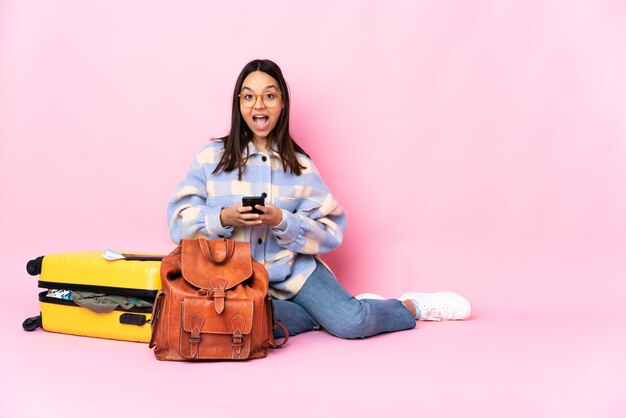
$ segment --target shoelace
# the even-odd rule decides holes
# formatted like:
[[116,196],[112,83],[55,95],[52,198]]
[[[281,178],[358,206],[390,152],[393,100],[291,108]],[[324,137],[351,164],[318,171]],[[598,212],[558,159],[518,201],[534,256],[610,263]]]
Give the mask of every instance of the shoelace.
[[418,304],[421,314],[420,319],[436,321],[440,321],[452,317],[452,314],[450,310],[450,306],[442,303],[436,305],[426,304],[420,305]]

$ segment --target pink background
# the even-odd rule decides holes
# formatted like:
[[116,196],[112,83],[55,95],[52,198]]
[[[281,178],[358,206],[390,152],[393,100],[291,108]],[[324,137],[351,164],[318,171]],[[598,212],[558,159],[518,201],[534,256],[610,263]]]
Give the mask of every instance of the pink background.
[[[626,406],[620,397],[626,384],[624,309],[626,265],[626,5],[618,1],[368,1],[266,2],[44,1],[0,1],[0,231],[0,256],[6,274],[2,291],[0,417],[73,416],[53,403],[73,392],[79,407],[108,399],[127,411],[152,413],[193,411],[181,388],[166,391],[149,383],[164,376],[202,381],[217,372],[236,378],[272,378],[270,402],[262,391],[255,400],[284,411],[300,409],[314,416],[381,415],[402,411],[417,416],[452,416],[464,411],[472,416],[623,416]],[[475,319],[464,323],[424,324],[418,330],[354,342],[333,339],[322,333],[299,336],[271,358],[245,365],[185,365],[156,363],[143,345],[20,331],[21,320],[38,312],[36,280],[24,272],[25,261],[45,253],[108,248],[167,253],[173,246],[167,235],[165,205],[195,154],[209,137],[227,134],[232,88],[243,65],[253,58],[271,58],[281,66],[292,92],[292,133],[315,160],[329,186],[348,212],[349,224],[343,247],[326,258],[342,283],[353,292],[373,291],[391,298],[407,290],[457,289],[474,303]],[[206,411],[229,411],[230,398],[211,402],[206,394]],[[141,402],[118,395],[120,390],[136,391]],[[91,416],[110,416],[100,409]]]

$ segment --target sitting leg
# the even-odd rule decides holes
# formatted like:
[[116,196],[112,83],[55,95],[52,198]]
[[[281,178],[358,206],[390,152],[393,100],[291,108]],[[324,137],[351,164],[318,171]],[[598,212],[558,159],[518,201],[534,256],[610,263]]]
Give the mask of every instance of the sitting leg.
[[382,333],[415,328],[415,316],[398,300],[359,300],[350,295],[338,282],[329,270],[320,263],[298,294],[290,301],[300,306],[319,324],[330,333],[341,338],[363,338]]

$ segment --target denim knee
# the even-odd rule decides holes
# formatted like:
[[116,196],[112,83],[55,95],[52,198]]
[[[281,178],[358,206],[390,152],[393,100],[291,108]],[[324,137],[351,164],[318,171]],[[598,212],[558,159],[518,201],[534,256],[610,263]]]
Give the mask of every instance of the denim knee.
[[[352,303],[342,311],[340,315],[336,315],[333,319],[322,324],[328,332],[337,337],[347,339],[354,339],[365,338],[385,332],[395,331],[414,328],[416,323],[415,319],[402,303],[396,300],[366,300],[358,301],[354,298]],[[359,305],[354,305],[355,301]]]
[[331,323],[324,324],[324,329],[334,336],[345,339],[354,339],[365,338],[371,335],[371,324],[366,320],[366,316],[362,309],[358,314],[350,315],[344,315],[336,317]]
[[[300,306],[290,301],[282,300],[273,300],[274,311],[276,319],[282,323],[287,329],[290,336],[294,336],[304,332],[314,330],[319,328],[319,324]],[[277,327],[274,331],[274,338],[284,338],[284,333],[281,327]]]

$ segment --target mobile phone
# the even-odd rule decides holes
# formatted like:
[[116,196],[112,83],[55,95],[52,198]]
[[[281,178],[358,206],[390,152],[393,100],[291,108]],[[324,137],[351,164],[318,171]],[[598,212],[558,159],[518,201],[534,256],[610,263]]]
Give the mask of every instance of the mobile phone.
[[263,206],[265,205],[264,197],[262,196],[246,196],[242,198],[242,205],[244,206],[248,206],[252,207],[252,209],[249,213],[262,214],[264,213],[254,207],[256,204]]

